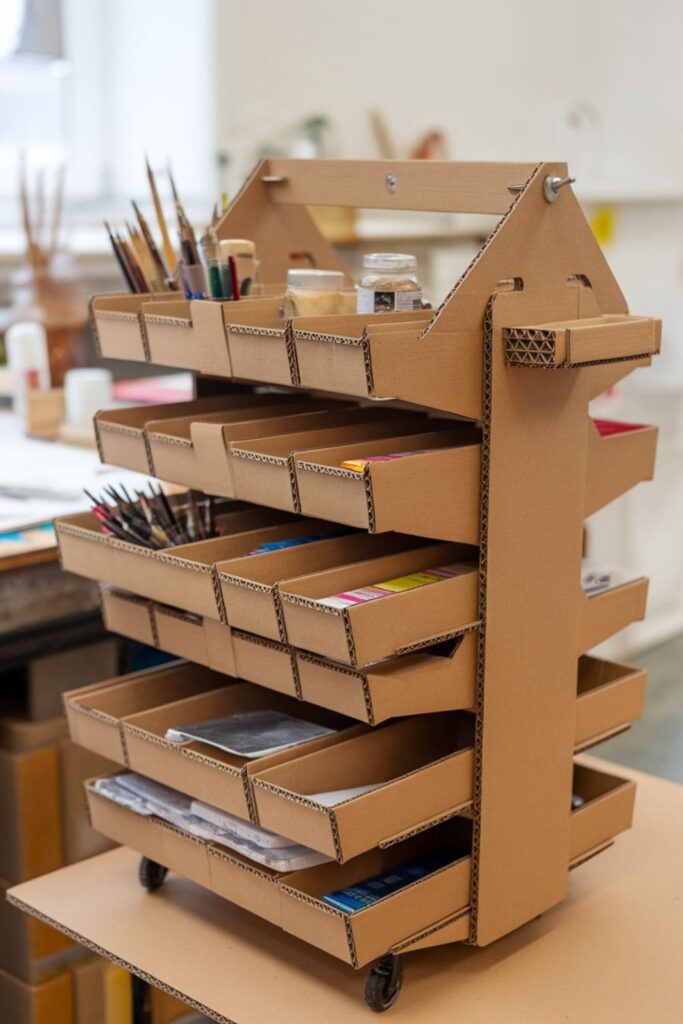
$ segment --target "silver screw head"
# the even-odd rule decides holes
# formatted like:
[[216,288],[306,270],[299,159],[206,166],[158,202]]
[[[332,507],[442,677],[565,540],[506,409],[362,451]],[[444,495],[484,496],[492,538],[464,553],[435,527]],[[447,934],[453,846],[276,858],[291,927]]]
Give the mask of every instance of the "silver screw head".
[[397,177],[394,173],[390,172],[386,175],[385,181],[386,187],[388,192],[392,194],[396,193],[398,186],[398,181]]

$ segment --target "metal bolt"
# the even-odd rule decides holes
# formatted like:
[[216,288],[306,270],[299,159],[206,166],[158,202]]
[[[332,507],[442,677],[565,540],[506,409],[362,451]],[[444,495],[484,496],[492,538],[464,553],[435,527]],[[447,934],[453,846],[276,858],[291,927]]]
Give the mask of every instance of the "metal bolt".
[[562,178],[558,176],[547,176],[544,181],[543,186],[543,192],[545,200],[550,203],[554,203],[558,199],[560,189],[566,185],[575,183],[575,177],[567,176]]
[[388,193],[394,194],[397,190],[398,186],[398,180],[396,174],[389,172],[386,176],[385,182]]

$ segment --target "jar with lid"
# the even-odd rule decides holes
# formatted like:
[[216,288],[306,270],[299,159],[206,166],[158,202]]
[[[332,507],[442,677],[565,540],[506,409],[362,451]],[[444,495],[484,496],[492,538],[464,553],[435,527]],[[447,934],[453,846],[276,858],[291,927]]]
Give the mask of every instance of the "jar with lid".
[[363,259],[363,273],[357,292],[357,313],[371,313],[420,310],[422,303],[422,290],[417,274],[417,260],[414,255],[398,253],[374,253],[365,255]]
[[340,271],[335,271],[307,268],[305,269],[290,269],[287,273],[287,284],[284,303],[284,316],[288,319],[295,316],[330,315],[353,312],[353,292],[346,288],[344,274]]

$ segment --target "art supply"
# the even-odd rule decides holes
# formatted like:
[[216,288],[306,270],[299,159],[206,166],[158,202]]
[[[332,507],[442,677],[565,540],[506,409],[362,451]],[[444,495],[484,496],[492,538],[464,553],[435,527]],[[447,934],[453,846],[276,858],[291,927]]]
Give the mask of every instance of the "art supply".
[[261,543],[258,547],[246,553],[246,556],[250,556],[268,553],[300,546],[315,542],[334,538],[347,535],[354,532],[353,528],[340,528],[325,532]]
[[428,585],[457,575],[470,566],[463,566],[455,564],[416,572],[368,586],[358,588],[326,597],[316,599],[318,603],[338,609],[342,609],[383,597]]
[[427,876],[458,859],[458,854],[451,850],[440,850],[422,858],[416,859],[373,876],[354,885],[321,896],[323,902],[345,913],[351,913],[369,906],[399,890]]
[[186,725],[181,725],[166,731],[166,739],[172,742],[201,742],[246,759],[253,759],[296,746],[332,733],[333,729],[313,723],[277,711],[264,710],[243,713]]
[[603,566],[595,565],[583,559],[581,571],[581,586],[588,597],[593,596],[628,582],[630,577],[626,571]]
[[374,253],[363,256],[363,275],[357,289],[357,312],[366,314],[398,311],[407,312],[422,309],[422,289],[417,274],[417,260],[414,255],[395,253]]
[[310,268],[304,269],[289,269],[287,273],[287,285],[285,294],[283,312],[286,319],[298,316],[330,315],[353,312],[354,299],[353,292],[345,288],[345,280],[342,271],[321,270]]
[[115,776],[95,780],[91,788],[99,795],[142,816],[159,818],[185,833],[225,847],[273,870],[282,872],[302,869],[329,862],[332,858],[221,811],[199,803],[182,793],[136,773],[123,773]]
[[225,239],[218,242],[218,253],[221,270],[223,297],[237,299],[251,294],[258,280],[259,266],[253,241],[245,239]]
[[165,283],[169,277],[169,271],[166,267],[144,216],[135,201],[131,202],[146,245],[154,264],[156,289],[160,291],[164,289]]
[[112,404],[113,375],[111,371],[104,368],[89,367],[91,368],[78,368],[67,371],[64,378],[65,423],[87,429],[91,428],[93,418],[98,411]]
[[39,389],[45,390],[50,388],[49,358],[46,331],[42,323],[26,321],[11,325],[5,333],[5,349],[8,367],[11,375],[14,411],[20,416],[24,416],[26,411],[27,391]]
[[[341,464],[341,467],[355,472],[362,473],[368,464],[393,461],[398,460],[415,455],[428,454],[434,451],[434,449],[424,449],[422,450],[417,450],[362,457],[344,460]],[[447,451],[450,449],[444,448],[438,448],[440,452]]]
[[213,513],[213,496],[204,495],[198,501],[190,491],[185,506],[178,500],[171,504],[160,486],[150,483],[148,495],[138,490],[134,500],[124,486],[121,493],[111,485],[104,488],[105,498],[98,498],[86,489],[85,494],[92,503],[92,510],[99,522],[103,532],[140,546],[156,550],[207,539],[215,535],[215,525]]

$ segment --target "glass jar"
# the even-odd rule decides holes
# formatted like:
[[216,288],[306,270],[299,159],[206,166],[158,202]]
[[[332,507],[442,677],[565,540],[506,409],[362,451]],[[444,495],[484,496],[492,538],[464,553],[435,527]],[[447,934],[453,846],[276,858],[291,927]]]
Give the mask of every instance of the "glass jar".
[[287,284],[284,303],[284,318],[289,319],[296,316],[331,315],[352,311],[348,309],[349,290],[344,288],[344,274],[339,271],[308,269],[290,269],[287,273]]
[[422,290],[417,274],[417,259],[414,255],[397,253],[375,253],[365,255],[363,259],[363,274],[357,292],[357,313],[371,313],[420,310],[422,303]]

